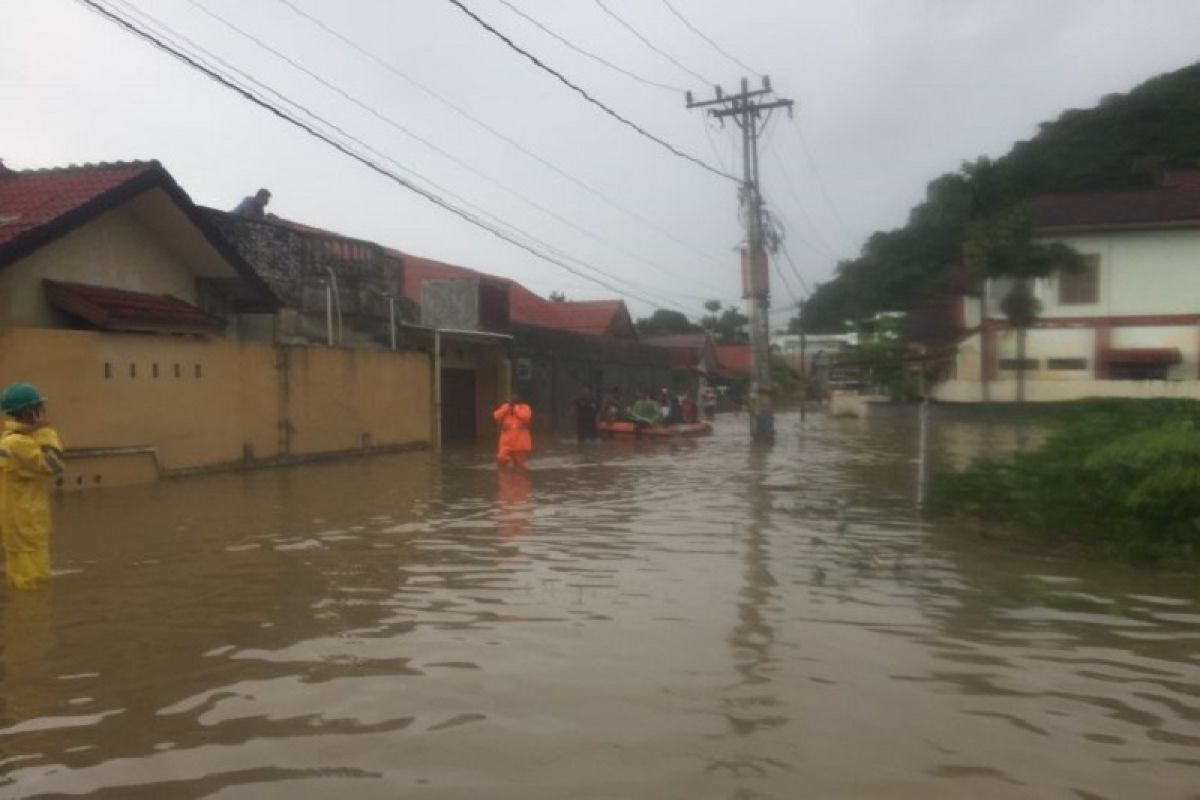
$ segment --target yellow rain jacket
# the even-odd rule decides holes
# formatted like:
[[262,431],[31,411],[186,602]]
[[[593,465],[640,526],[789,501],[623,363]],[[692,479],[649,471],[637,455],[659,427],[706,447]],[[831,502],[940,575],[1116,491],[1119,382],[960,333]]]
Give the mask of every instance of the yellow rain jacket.
[[10,585],[16,588],[31,588],[50,579],[49,540],[52,528],[48,479],[62,472],[62,445],[57,433],[50,427],[35,428],[10,419],[0,440],[0,533],[5,551],[7,578]]

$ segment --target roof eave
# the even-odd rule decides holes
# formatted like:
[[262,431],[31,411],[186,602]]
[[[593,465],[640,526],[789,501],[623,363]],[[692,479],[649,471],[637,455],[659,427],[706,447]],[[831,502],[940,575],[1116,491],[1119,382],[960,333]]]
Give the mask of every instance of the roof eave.
[[154,188],[162,188],[216,250],[259,295],[263,302],[248,310],[274,311],[283,305],[276,294],[238,254],[203,215],[198,208],[158,162],[154,161],[142,172],[63,214],[48,223],[22,233],[0,248],[0,270],[109,211]]
[[1200,228],[1200,218],[1188,218],[1186,219],[1115,223],[1075,223],[1055,225],[1035,225],[1033,232],[1034,236],[1050,236],[1077,233],[1091,233],[1166,230],[1174,230],[1190,228]]

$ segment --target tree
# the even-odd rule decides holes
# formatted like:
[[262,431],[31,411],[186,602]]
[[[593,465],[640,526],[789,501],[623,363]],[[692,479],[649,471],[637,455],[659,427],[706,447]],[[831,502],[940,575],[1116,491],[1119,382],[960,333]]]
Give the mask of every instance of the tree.
[[548,299],[552,302],[558,303],[562,303],[568,301],[565,293],[558,291],[552,291],[549,295]]
[[[1025,359],[1027,331],[1036,320],[1042,306],[1034,295],[1031,284],[1034,279],[1047,277],[1057,270],[1070,273],[1083,269],[1086,263],[1085,258],[1068,245],[1058,242],[1043,243],[1034,240],[1031,216],[1023,206],[1017,205],[974,221],[968,227],[964,249],[965,260],[981,281],[1005,277],[1013,279],[1012,287],[1001,302],[1001,308],[1017,336],[1017,402],[1024,401]],[[986,363],[983,375],[986,380]]]
[[636,323],[636,328],[642,333],[688,333],[699,332],[703,330],[700,326],[692,323],[684,313],[666,309],[657,309],[647,318],[641,318]]
[[727,306],[720,314],[716,313],[720,308],[720,304],[715,301],[707,301],[704,308],[711,312],[701,319],[702,328],[709,333],[717,344],[724,345],[748,343],[749,339],[747,328],[749,320],[736,306]]

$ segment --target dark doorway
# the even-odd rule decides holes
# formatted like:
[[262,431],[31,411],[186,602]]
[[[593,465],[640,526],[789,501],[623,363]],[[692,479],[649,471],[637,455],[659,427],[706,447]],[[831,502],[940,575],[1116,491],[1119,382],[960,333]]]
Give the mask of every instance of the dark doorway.
[[476,399],[476,376],[473,369],[445,368],[441,374],[441,432],[443,440],[462,439],[474,439],[477,435]]

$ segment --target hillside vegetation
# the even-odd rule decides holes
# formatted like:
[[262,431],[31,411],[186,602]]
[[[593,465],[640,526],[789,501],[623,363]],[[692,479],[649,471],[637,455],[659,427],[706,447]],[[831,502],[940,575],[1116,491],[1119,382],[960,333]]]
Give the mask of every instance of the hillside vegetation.
[[1043,192],[1133,188],[1156,186],[1164,168],[1200,165],[1200,67],[1200,63],[1154,78],[1125,94],[1108,95],[1094,109],[1065,111],[1053,122],[1043,123],[1033,139],[1017,143],[1009,153],[994,161],[983,158],[964,164],[958,172],[943,174],[928,185],[925,200],[914,208],[905,227],[871,235],[858,258],[841,263],[834,278],[816,289],[806,305],[804,327],[810,331],[840,331],[845,321],[883,310],[911,309],[951,288],[955,265],[960,264],[965,227],[976,208],[997,205],[996,198],[1017,202]]

